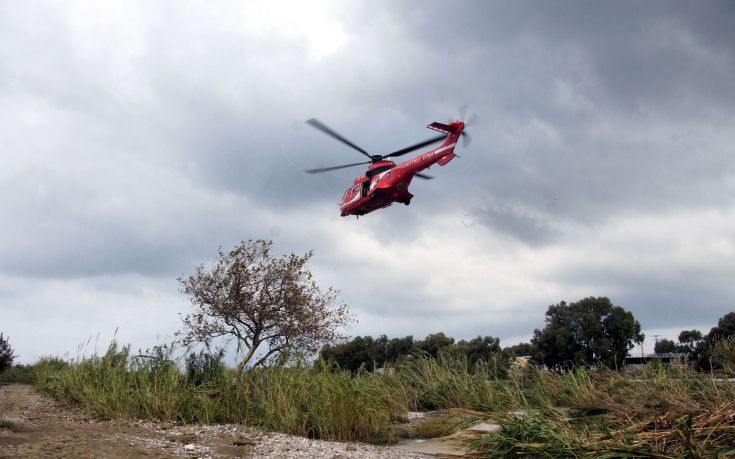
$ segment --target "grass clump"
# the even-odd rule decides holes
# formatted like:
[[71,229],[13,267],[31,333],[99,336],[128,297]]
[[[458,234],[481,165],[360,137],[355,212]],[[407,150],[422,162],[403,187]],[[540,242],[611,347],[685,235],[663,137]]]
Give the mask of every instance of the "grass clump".
[[440,355],[438,359],[427,357],[418,357],[405,362],[397,375],[409,400],[411,408],[427,410],[437,409],[460,408],[482,411],[492,411],[497,404],[497,379],[493,376],[491,367],[481,361],[476,364],[470,369],[466,358]]
[[159,348],[149,357],[131,356],[128,347],[119,348],[114,342],[104,355],[91,357],[62,367],[46,364],[37,366],[38,383],[42,390],[63,402],[82,405],[101,418],[149,419],[183,423],[242,423],[297,435],[334,440],[386,441],[392,439],[391,419],[407,410],[406,404],[391,395],[395,382],[367,372],[355,376],[326,368],[316,369],[302,365],[256,369],[239,375],[221,364],[220,356],[190,356],[185,371],[181,371],[170,357],[170,350]]
[[7,419],[4,419],[0,418],[0,429],[5,429],[13,431],[18,431],[18,427],[16,423]]
[[450,435],[460,430],[470,427],[478,422],[484,421],[488,419],[488,415],[484,413],[470,410],[460,409],[449,409],[447,410],[440,410],[423,417],[411,424],[401,426],[402,433],[401,437],[406,438],[435,438]]
[[484,436],[470,445],[487,456],[565,457],[735,457],[735,389],[732,383],[722,384],[712,378],[670,366],[651,366],[638,378],[631,378],[609,370],[588,371],[579,370],[565,374],[546,373],[524,384],[509,384],[505,391],[515,413],[495,413],[503,429]]

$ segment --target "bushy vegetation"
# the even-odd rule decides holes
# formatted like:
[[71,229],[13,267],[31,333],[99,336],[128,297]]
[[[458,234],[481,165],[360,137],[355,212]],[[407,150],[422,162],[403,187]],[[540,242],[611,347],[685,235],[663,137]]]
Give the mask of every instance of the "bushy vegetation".
[[[501,423],[504,430],[486,435],[471,445],[481,454],[493,457],[512,456],[545,457],[575,456],[586,457],[708,457],[726,454],[735,442],[735,386],[702,374],[667,365],[651,366],[634,378],[602,368],[588,370],[581,368],[565,373],[543,372],[532,367],[503,374],[490,361],[471,365],[466,357],[445,354],[436,359],[425,354],[401,362],[395,375],[359,370],[356,374],[325,364],[257,368],[241,374],[222,365],[221,354],[194,353],[179,364],[170,358],[170,349],[160,348],[149,357],[131,356],[129,348],[113,344],[105,354],[66,364],[57,360],[45,360],[35,366],[37,385],[62,402],[82,405],[100,417],[162,420],[183,423],[240,423],[315,438],[350,441],[390,442],[397,437],[409,411],[459,408],[472,411],[471,419],[492,418]],[[463,423],[463,417],[458,415],[431,429],[440,435]]]
[[9,339],[0,332],[0,372],[1,372],[12,365],[16,356],[14,351],[12,347],[9,342]]
[[610,368],[616,368],[622,366],[629,350],[644,339],[640,325],[632,313],[619,306],[614,306],[607,297],[589,297],[569,304],[563,301],[556,305],[550,305],[546,313],[546,326],[541,330],[535,330],[532,340],[534,360],[558,371],[566,371],[576,367],[602,364]]
[[[240,375],[220,364],[218,356],[192,355],[186,361],[185,371],[180,371],[169,357],[170,353],[160,348],[151,356],[131,356],[128,347],[119,348],[114,342],[105,354],[66,364],[53,360],[44,360],[35,365],[36,382],[43,390],[62,402],[79,404],[102,418],[118,418],[151,419],[188,423],[198,422],[209,423],[240,422],[289,433],[327,439],[385,441],[392,438],[391,420],[404,419],[408,410],[457,407],[468,404],[474,407],[489,407],[492,400],[481,393],[490,387],[490,373],[467,372],[467,364],[460,361],[419,357],[395,377],[362,371],[355,375],[323,364],[319,370],[303,365],[254,369]],[[425,381],[441,381],[437,386]]]
[[337,440],[387,441],[395,437],[392,421],[405,418],[408,410],[461,407],[490,410],[493,405],[496,369],[492,363],[475,365],[471,371],[466,359],[451,357],[435,359],[428,356],[419,356],[404,365],[396,375],[383,375],[362,370],[355,374],[324,364],[314,367],[303,364],[252,369],[241,374],[222,365],[220,355],[194,354],[187,357],[183,370],[170,358],[170,349],[158,348],[149,356],[132,356],[128,347],[120,347],[113,343],[106,353],[61,366],[56,362],[42,362],[36,365],[36,380],[41,389],[60,401],[82,405],[96,415],[105,418],[151,419],[187,423],[242,423],[298,435]]
[[503,430],[486,435],[471,446],[489,457],[673,457],[735,457],[735,385],[671,365],[650,365],[639,377],[631,378],[609,370],[589,371],[580,369],[564,374],[544,373],[527,378],[518,385],[506,386],[520,411],[495,412],[494,416],[503,426]]
[[454,338],[448,337],[442,332],[427,335],[425,339],[416,341],[410,336],[389,339],[385,334],[375,338],[368,336],[363,337],[359,336],[348,342],[335,345],[323,345],[320,355],[321,359],[335,364],[341,368],[355,372],[362,369],[372,371],[376,368],[390,366],[419,354],[436,359],[442,356],[466,359],[471,368],[482,362],[495,362],[496,371],[501,371],[508,366],[509,355],[503,355],[499,339],[491,336],[478,336],[472,339],[455,342]]
[[0,372],[0,383],[17,383],[32,384],[34,381],[34,371],[35,365],[28,365],[18,364],[8,367]]
[[422,340],[415,341],[413,336],[389,339],[385,334],[376,338],[356,336],[352,341],[335,345],[327,345],[322,348],[321,357],[326,360],[336,362],[340,367],[354,371],[363,368],[370,370],[388,365],[420,352],[436,358],[441,354],[449,354],[466,357],[471,366],[480,361],[489,362],[492,356],[503,355],[505,367],[513,357],[531,356],[535,362],[561,372],[582,366],[590,367],[604,365],[610,368],[621,368],[626,357],[635,344],[642,342],[644,336],[640,331],[640,325],[631,312],[614,305],[607,297],[590,297],[568,304],[563,301],[556,305],[549,306],[546,313],[546,326],[541,330],[536,329],[531,343],[522,343],[502,349],[499,338],[478,336],[472,339],[457,341],[441,332],[430,334]]

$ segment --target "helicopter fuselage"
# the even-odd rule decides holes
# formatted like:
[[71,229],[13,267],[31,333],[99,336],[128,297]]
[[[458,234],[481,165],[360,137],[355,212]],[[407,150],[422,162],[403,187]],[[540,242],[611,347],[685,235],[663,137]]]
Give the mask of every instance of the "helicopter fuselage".
[[387,207],[397,202],[409,205],[413,196],[408,190],[409,185],[416,174],[437,163],[443,167],[455,157],[454,149],[464,127],[464,123],[457,122],[455,132],[449,133],[442,144],[438,147],[402,163],[398,164],[388,160],[378,161],[372,164],[365,173],[354,180],[353,184],[344,194],[340,206],[341,216],[353,215],[360,216],[381,208]]

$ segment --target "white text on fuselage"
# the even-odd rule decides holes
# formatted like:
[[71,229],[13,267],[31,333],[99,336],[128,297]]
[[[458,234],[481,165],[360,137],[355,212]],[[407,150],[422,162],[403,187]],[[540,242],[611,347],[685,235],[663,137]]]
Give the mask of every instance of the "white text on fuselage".
[[418,157],[408,161],[396,167],[399,168],[405,168],[410,167],[419,163],[423,162],[427,159],[432,158],[443,153],[452,148],[456,145],[456,142],[437,149],[434,151]]

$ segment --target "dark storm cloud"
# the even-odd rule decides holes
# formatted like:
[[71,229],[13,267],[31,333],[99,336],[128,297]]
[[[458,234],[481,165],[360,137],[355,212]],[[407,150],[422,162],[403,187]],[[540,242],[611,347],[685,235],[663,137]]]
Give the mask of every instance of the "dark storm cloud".
[[683,323],[708,323],[715,324],[718,318],[722,317],[724,311],[732,310],[735,291],[721,279],[716,270],[706,269],[700,270],[674,267],[656,272],[641,272],[624,265],[618,268],[577,270],[572,274],[574,282],[585,283],[603,283],[609,286],[611,292],[610,296],[614,303],[632,311],[644,327],[674,327]]
[[490,206],[474,209],[470,214],[475,220],[511,237],[524,241],[532,245],[544,244],[553,241],[556,234],[555,230],[549,226],[547,222],[543,219],[530,215],[522,210],[507,204],[497,206]]
[[[573,76],[575,70],[566,59],[573,52],[579,64],[590,68],[600,91],[600,102],[627,110],[640,103],[653,102],[656,108],[669,108],[669,104],[726,105],[734,97],[732,79],[728,77],[735,55],[732,43],[735,27],[735,12],[732,3],[724,1],[693,4],[689,2],[605,2],[592,5],[582,1],[543,3],[522,2],[479,2],[464,8],[457,8],[442,21],[437,21],[445,9],[438,5],[398,6],[405,22],[421,36],[422,41],[445,52],[450,62],[455,62],[466,56],[475,56],[476,66],[488,80],[493,81],[500,74],[502,78],[520,77],[522,81],[552,82],[547,77]],[[557,58],[539,62],[548,71],[531,75],[515,74],[516,69],[530,68],[533,63],[529,61],[540,56]],[[530,55],[511,57],[525,40],[530,40],[537,51]],[[516,99],[509,105],[521,109],[523,104]],[[504,55],[505,59],[491,61],[486,58]]]
[[[412,37],[443,58],[442,69],[452,69],[453,78],[440,71],[433,72],[432,86],[437,88],[437,99],[456,93],[476,102],[473,108],[483,114],[482,130],[490,137],[474,144],[466,154],[483,156],[470,179],[484,181],[487,196],[515,201],[557,217],[580,222],[603,221],[619,212],[660,210],[693,206],[721,205],[727,201],[726,193],[711,193],[733,170],[732,151],[728,144],[732,119],[729,109],[735,96],[734,63],[735,17],[731,3],[710,2],[704,5],[648,2],[591,4],[582,2],[543,3],[484,3],[456,9],[444,20],[438,20],[444,11],[436,5],[397,6]],[[500,231],[513,226],[518,218],[507,213],[508,222],[492,218]]]

